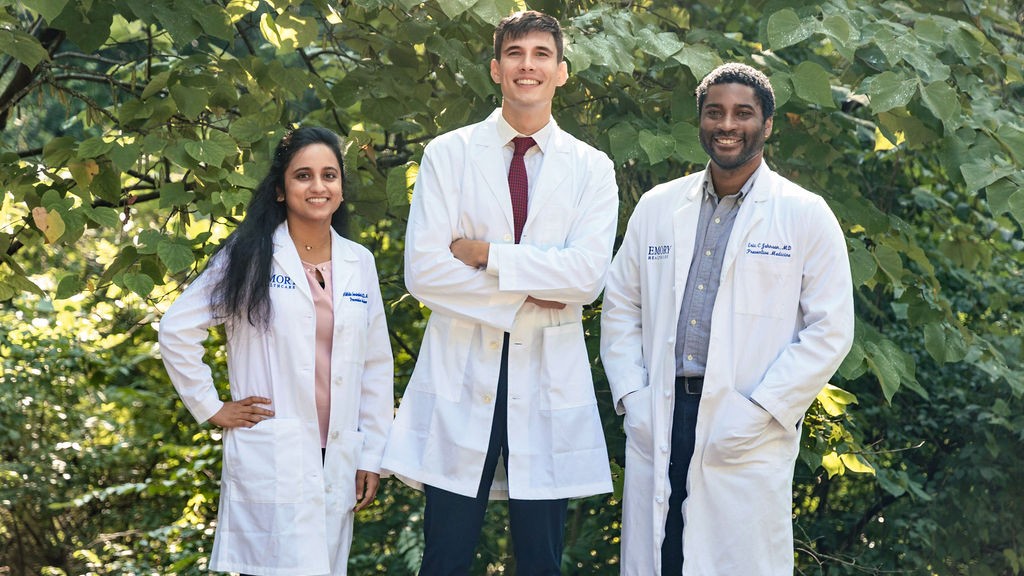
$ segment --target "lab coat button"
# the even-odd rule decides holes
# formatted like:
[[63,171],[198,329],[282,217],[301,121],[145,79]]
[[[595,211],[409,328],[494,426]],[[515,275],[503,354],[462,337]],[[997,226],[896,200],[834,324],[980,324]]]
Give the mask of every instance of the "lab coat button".
[[668,445],[666,444],[662,444],[660,447],[660,448],[663,453],[667,453],[668,451]]
[[662,496],[660,495],[655,499],[658,504],[663,503],[664,500]]
[[335,386],[339,386],[341,385],[343,381],[341,377],[337,377],[332,380],[332,381]]
[[503,240],[506,242],[511,242],[512,240],[512,235],[508,234],[506,234],[503,236]]
[[489,394],[484,394],[482,398],[484,403],[486,404],[490,404],[491,403],[493,399],[491,395]]
[[497,350],[499,347],[500,346],[498,342],[497,341],[493,341],[489,343],[489,347],[493,350]]
[[663,391],[663,393],[666,398],[672,397],[671,396],[671,390],[667,389]]
[[333,439],[337,439],[339,436],[339,432],[335,431],[333,432],[331,432],[330,437],[333,441]]
[[332,486],[330,485],[326,485],[324,490],[325,490],[326,493],[331,493],[332,491]]

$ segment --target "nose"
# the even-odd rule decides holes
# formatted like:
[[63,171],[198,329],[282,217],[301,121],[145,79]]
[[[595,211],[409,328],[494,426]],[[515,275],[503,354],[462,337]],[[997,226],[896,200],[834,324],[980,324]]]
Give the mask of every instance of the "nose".
[[535,66],[533,58],[531,55],[527,54],[522,60],[521,63],[520,68],[524,70],[533,70]]

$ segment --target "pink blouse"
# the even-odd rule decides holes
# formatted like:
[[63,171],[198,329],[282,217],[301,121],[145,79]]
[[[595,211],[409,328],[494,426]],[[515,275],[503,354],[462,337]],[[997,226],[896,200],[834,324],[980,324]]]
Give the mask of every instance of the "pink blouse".
[[[326,447],[330,421],[330,410],[331,392],[330,388],[331,370],[331,354],[333,342],[334,321],[331,276],[331,261],[315,265],[302,261],[314,302],[316,328],[315,333],[315,367],[314,371],[316,408],[318,417],[321,445],[322,449]],[[317,272],[318,270],[325,284],[321,287]]]

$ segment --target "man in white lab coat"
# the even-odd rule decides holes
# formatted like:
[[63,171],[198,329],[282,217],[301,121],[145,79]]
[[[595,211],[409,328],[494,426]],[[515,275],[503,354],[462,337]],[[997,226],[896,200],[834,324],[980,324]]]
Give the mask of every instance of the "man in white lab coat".
[[612,162],[603,154],[559,129],[551,115],[552,96],[567,80],[559,23],[549,16],[533,11],[513,14],[497,26],[490,72],[503,94],[503,105],[485,120],[438,137],[425,149],[414,192],[405,243],[405,280],[410,293],[431,310],[416,366],[404,395],[387,446],[383,467],[426,494],[424,529],[426,547],[420,574],[468,574],[488,499],[508,498],[513,547],[519,574],[559,574],[567,500],[611,491],[610,471],[581,322],[582,307],[592,302],[602,290],[614,243],[618,200]]
[[726,64],[709,73],[697,89],[701,144],[711,158],[706,170],[657,186],[639,200],[610,271],[602,313],[601,355],[618,413],[624,413],[627,435],[621,569],[627,575],[746,576],[791,576],[793,572],[792,479],[804,413],[849,351],[854,331],[852,284],[844,233],[824,200],[770,170],[763,160],[763,145],[771,133],[775,104],[771,85],[762,73],[746,65]]

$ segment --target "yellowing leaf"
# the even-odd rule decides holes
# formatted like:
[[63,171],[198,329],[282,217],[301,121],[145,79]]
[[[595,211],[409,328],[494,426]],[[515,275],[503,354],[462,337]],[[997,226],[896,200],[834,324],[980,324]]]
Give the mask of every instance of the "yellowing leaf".
[[891,142],[881,131],[877,126],[875,129],[875,144],[874,151],[885,151],[893,149],[905,142],[904,132],[900,131],[896,131],[896,143]]
[[840,455],[840,459],[845,468],[851,472],[856,473],[874,474],[874,468],[858,455],[848,453]]
[[828,474],[829,478],[837,475],[841,475],[844,473],[845,469],[844,465],[839,455],[834,451],[823,456],[822,461],[822,465]]
[[47,239],[47,243],[51,244],[57,241],[65,232],[65,224],[59,213],[55,211],[49,211],[43,207],[36,207],[32,209],[33,221]]

